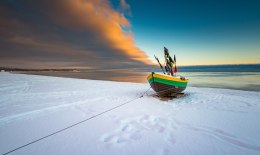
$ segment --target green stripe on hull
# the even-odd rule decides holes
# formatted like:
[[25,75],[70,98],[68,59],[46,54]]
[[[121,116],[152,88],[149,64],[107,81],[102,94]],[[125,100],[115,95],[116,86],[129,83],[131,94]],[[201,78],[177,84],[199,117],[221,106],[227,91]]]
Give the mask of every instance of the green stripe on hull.
[[168,85],[179,87],[186,87],[187,86],[187,82],[183,82],[171,81],[167,80],[154,77],[149,80],[150,85],[153,81],[154,78],[154,82],[156,82]]

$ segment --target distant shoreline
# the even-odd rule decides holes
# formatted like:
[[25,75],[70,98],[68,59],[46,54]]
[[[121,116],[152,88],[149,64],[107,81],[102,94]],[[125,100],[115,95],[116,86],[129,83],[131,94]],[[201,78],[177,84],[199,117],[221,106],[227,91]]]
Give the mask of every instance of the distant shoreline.
[[[187,66],[177,66],[179,72],[260,72],[260,64],[236,64],[234,65],[207,65]],[[139,68],[131,68],[108,69],[91,69],[71,68],[49,68],[38,69],[28,68],[8,67],[0,67],[0,72],[1,70],[6,71],[21,71],[40,72],[84,72],[88,71],[92,72],[99,71],[126,71],[130,70],[139,71],[147,71],[149,72],[154,69],[154,71],[159,72],[162,70],[157,66],[156,67],[152,66],[149,66],[151,67]]]
[[[256,65],[226,65],[204,66],[188,66],[178,67],[178,74],[186,77],[190,79],[189,86],[201,87],[216,88],[223,88],[241,90],[256,91],[260,91],[260,64]],[[5,68],[9,72],[17,73],[22,74],[41,75],[48,76],[61,77],[83,79],[105,80],[108,81],[129,82],[140,83],[148,83],[146,78],[149,73],[153,71],[156,72],[163,72],[159,67],[152,67],[154,68],[128,69],[101,69],[97,70],[93,69],[33,69]],[[1,68],[1,72],[3,70],[4,68]]]

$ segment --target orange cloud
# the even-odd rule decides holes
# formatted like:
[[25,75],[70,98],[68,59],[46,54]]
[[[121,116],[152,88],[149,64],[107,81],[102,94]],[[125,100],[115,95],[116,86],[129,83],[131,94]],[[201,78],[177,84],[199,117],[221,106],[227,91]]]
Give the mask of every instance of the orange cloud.
[[[123,29],[130,29],[130,24],[128,20],[124,16],[124,15],[113,9],[109,2],[106,0],[66,0],[58,2],[59,3],[55,5],[51,4],[49,8],[53,10],[49,12],[49,16],[56,22],[58,22],[64,26],[68,26],[73,29],[77,28],[90,30],[109,46],[111,48],[127,56],[133,60],[139,61],[146,64],[152,64],[145,52],[141,50],[135,46],[134,38],[132,33],[124,31]],[[128,6],[127,5],[124,0],[124,6]]]

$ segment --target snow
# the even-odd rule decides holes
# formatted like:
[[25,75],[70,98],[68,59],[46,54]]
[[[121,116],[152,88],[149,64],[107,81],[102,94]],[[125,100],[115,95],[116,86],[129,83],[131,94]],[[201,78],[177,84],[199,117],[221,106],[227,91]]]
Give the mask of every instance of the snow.
[[10,153],[20,155],[52,155],[61,154],[65,155],[75,154],[80,155],[93,154],[98,155],[109,154],[122,155],[126,154],[133,155],[161,155],[166,154],[185,155],[222,154],[251,155],[260,154],[260,92],[255,92],[225,89],[188,87],[183,97],[168,100],[164,100],[154,97],[152,88],[142,97],[138,98],[149,88],[149,84],[91,80],[53,77],[5,73],[0,73],[0,153],[2,154],[86,119],[129,101],[133,101],[68,129]]

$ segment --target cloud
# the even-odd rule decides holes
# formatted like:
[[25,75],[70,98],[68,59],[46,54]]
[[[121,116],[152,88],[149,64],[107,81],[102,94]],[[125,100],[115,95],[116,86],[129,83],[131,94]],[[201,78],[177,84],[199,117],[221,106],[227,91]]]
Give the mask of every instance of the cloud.
[[120,0],[120,11],[127,14],[127,15],[131,16],[131,12],[130,5],[124,0]]
[[[118,12],[112,9],[108,2],[103,0],[87,0],[89,1],[81,0],[66,0],[61,2],[64,4],[62,5],[56,1],[53,2],[57,4],[50,4],[50,5],[58,7],[53,10],[47,13],[51,13],[49,16],[56,22],[58,22],[64,26],[70,26],[71,29],[78,28],[85,30],[91,30],[102,39],[106,42],[109,47],[114,49],[118,51],[118,52],[122,52],[129,56],[130,59],[137,60],[148,64],[150,63],[148,59],[146,54],[134,45],[134,40],[133,36],[131,32],[125,32],[122,27],[129,28],[130,24],[124,16]],[[125,5],[127,3],[122,3]]]
[[[1,1],[2,5],[0,13],[0,20],[1,24],[0,35],[0,43],[2,47],[0,51],[1,58],[17,60],[29,60],[33,58],[43,61],[55,60],[60,64],[70,61],[69,65],[73,64],[91,67],[92,66],[103,68],[107,67],[112,68],[142,67],[151,63],[145,52],[139,49],[135,44],[133,34],[129,31],[125,31],[125,29],[131,30],[131,25],[122,13],[113,9],[108,0],[57,0],[55,1],[47,0],[36,1],[24,0],[18,1]],[[129,9],[130,7],[125,1],[121,1],[122,8]]]

